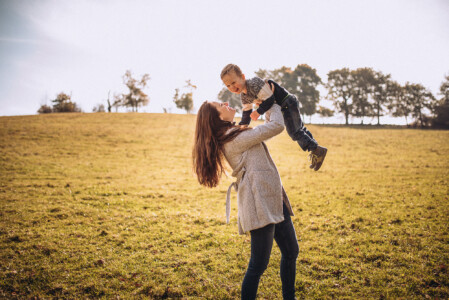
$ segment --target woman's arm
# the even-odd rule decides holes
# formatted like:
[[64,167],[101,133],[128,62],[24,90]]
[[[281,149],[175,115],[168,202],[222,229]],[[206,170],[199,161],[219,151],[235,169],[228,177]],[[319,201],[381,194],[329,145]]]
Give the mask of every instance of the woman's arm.
[[237,152],[243,152],[247,150],[255,145],[260,143],[274,136],[279,134],[283,131],[284,127],[284,121],[281,110],[280,106],[276,104],[272,104],[274,105],[268,110],[266,115],[267,119],[265,123],[257,126],[253,129],[244,131],[237,136],[234,140],[228,143],[227,147],[226,147],[228,151]]

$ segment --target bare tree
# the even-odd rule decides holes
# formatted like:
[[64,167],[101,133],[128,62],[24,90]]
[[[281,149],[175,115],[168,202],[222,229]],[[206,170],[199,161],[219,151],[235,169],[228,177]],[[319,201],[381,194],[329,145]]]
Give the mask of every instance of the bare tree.
[[107,109],[110,114],[111,112],[112,106],[110,100],[110,90],[108,91],[107,106],[108,104]]

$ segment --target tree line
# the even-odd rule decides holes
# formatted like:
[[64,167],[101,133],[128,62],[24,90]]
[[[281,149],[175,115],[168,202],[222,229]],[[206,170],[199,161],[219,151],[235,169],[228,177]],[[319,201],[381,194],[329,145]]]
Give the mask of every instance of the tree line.
[[[377,124],[380,125],[380,117],[388,114],[394,117],[404,117],[407,125],[410,117],[414,118],[416,124],[422,126],[449,127],[449,74],[445,77],[440,87],[440,94],[442,98],[438,99],[426,88],[421,84],[407,82],[403,85],[392,79],[391,75],[365,67],[352,70],[345,68],[330,71],[327,75],[327,82],[322,81],[315,69],[306,64],[300,64],[293,69],[285,66],[272,70],[260,69],[254,73],[259,77],[272,79],[296,96],[301,104],[301,112],[303,117],[318,114],[324,117],[329,117],[337,113],[343,114],[345,118],[345,124],[349,125],[349,117],[361,118],[361,125],[366,117],[377,118]],[[241,109],[240,97],[223,88],[218,95],[219,100],[230,103],[233,107]],[[321,98],[318,88],[320,84],[328,91],[324,98],[333,102],[334,110],[319,105]]]
[[[449,128],[449,75],[445,76],[440,86],[440,92],[441,98],[437,99],[430,91],[421,84],[407,82],[403,85],[392,79],[391,74],[385,74],[367,67],[353,70],[345,68],[328,71],[326,83],[322,81],[315,69],[306,64],[300,64],[293,69],[285,66],[272,70],[260,69],[254,73],[261,78],[269,78],[277,82],[297,97],[301,105],[301,111],[303,118],[317,114],[323,117],[332,117],[336,112],[345,116],[345,125],[349,125],[349,117],[361,118],[361,125],[366,117],[377,118],[377,124],[380,125],[380,117],[387,115],[395,117],[404,117],[408,126],[410,117],[414,120],[414,125],[440,127]],[[128,87],[128,93],[114,93],[111,100],[108,92],[107,105],[98,104],[93,108],[93,112],[118,111],[119,107],[130,108],[132,112],[138,112],[139,107],[149,105],[150,97],[143,91],[147,86],[150,76],[145,74],[139,79],[134,78],[132,74],[128,69],[122,77],[123,83]],[[52,107],[45,104],[39,108],[38,113],[77,112],[81,112],[80,107],[71,100],[71,96],[61,91],[52,102]],[[198,87],[187,79],[183,92],[177,87],[172,100],[176,107],[189,113],[193,112],[193,91]],[[228,102],[238,110],[241,110],[240,96],[231,93],[225,86],[217,95],[220,101]],[[334,110],[318,104],[322,98],[333,102]],[[320,96],[319,86],[323,86],[327,93],[324,97]]]

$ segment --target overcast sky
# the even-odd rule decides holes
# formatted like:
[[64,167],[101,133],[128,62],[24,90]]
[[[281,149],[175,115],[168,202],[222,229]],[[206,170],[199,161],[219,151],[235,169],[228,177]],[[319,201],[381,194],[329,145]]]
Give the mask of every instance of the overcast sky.
[[[326,82],[329,70],[345,67],[353,68],[370,67],[389,74],[402,85],[406,82],[421,83],[436,95],[445,74],[449,74],[449,0],[396,0],[368,1],[356,0],[330,1],[261,1],[230,0],[224,1],[199,0],[123,1],[9,0],[0,0],[0,115],[35,114],[41,104],[49,103],[61,91],[72,94],[72,100],[78,103],[85,112],[90,112],[97,103],[105,103],[109,91],[117,93],[127,91],[121,79],[127,69],[139,78],[146,72],[152,77],[146,90],[151,104],[139,110],[149,112],[162,112],[164,108],[177,112],[172,100],[176,88],[182,88],[188,78],[199,87],[194,93],[195,109],[205,100],[214,100],[223,86],[219,76],[221,69],[229,62],[238,64],[247,76],[253,76],[257,69],[272,69],[284,66],[293,67],[304,62],[316,69],[320,77]],[[341,116],[335,122],[344,122]]]

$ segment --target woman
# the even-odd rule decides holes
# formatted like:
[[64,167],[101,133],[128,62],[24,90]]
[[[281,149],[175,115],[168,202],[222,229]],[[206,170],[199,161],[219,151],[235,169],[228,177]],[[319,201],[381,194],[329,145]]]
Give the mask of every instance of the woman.
[[[251,235],[251,258],[242,284],[241,299],[255,299],[260,278],[268,264],[274,239],[280,248],[282,255],[280,268],[283,299],[295,299],[295,287],[296,260],[299,250],[295,231],[290,217],[293,213],[287,196],[282,186],[278,171],[269,153],[264,141],[282,132],[284,128],[284,122],[280,107],[275,103],[266,115],[267,120],[265,124],[257,126],[253,129],[236,126],[233,122],[235,110],[226,103],[212,102],[204,102],[198,111],[193,154],[193,164],[200,184],[210,187],[216,187],[224,170],[224,157],[233,170],[232,176],[237,178],[236,182],[232,184],[238,192],[238,221],[239,233],[243,234],[249,231]],[[229,188],[227,200],[227,218],[229,222]]]

